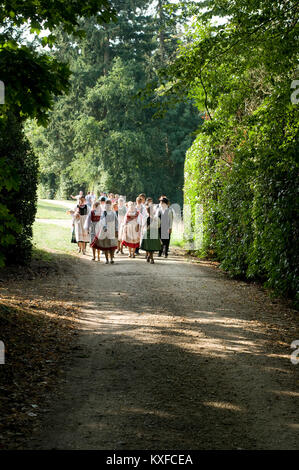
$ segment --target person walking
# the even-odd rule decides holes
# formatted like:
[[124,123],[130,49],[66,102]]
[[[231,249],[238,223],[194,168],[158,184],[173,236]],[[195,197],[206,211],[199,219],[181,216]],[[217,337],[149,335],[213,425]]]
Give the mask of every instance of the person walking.
[[104,212],[106,207],[106,202],[107,198],[105,196],[101,196],[100,201],[100,208],[101,212]]
[[[145,194],[143,193],[136,198],[136,208],[139,213],[140,213],[142,221],[140,229],[142,232],[146,222],[146,220],[148,215],[145,204]],[[134,254],[139,255],[139,247],[137,247]]]
[[146,252],[146,261],[154,265],[154,260],[153,256],[155,251],[161,251],[162,244],[159,233],[160,218],[155,216],[155,210],[153,205],[148,205],[146,208],[148,216],[145,223],[142,236],[140,248]]
[[84,197],[84,194],[82,190],[81,190],[78,195],[74,196],[72,195],[70,196],[71,198],[76,200],[78,205],[79,203],[80,198]]
[[120,253],[124,255],[122,241],[123,228],[125,216],[127,212],[127,209],[125,205],[125,201],[121,196],[118,200],[118,245],[116,253],[122,252]]
[[86,246],[89,241],[89,237],[88,230],[84,228],[84,227],[89,211],[84,197],[81,197],[75,211],[74,221],[75,229],[75,236],[79,247],[79,251],[84,255],[86,254]]
[[72,218],[72,222],[71,239],[71,243],[76,243],[78,246],[78,252],[80,252],[81,251],[79,247],[79,245],[76,240],[75,231],[75,210],[71,209],[73,210],[70,210],[66,211],[67,215],[70,215]]
[[96,236],[98,223],[100,222],[101,215],[101,211],[100,202],[96,201],[93,205],[92,209],[89,213],[87,217],[85,222],[84,229],[88,230],[90,239],[90,245],[92,249],[93,254],[92,261],[96,261],[96,252],[97,254],[97,260],[100,261],[100,248],[97,243],[92,244]]
[[168,254],[173,223],[173,212],[169,205],[169,199],[163,196],[160,200],[160,204],[156,210],[155,215],[160,218],[160,223],[159,234],[161,239],[162,245],[160,250],[158,256],[161,257],[163,252],[166,259],[168,256]]
[[105,210],[101,212],[100,221],[98,225],[98,231],[91,245],[92,248],[96,246],[100,248],[100,250],[104,252],[106,260],[106,264],[109,264],[109,254],[110,256],[110,263],[114,265],[114,253],[117,247],[118,229],[118,220],[115,212],[112,210],[111,201],[107,199],[105,207]]
[[127,246],[129,250],[129,257],[135,258],[135,250],[139,247],[140,241],[140,231],[142,224],[142,217],[132,201],[128,201],[128,210],[125,216],[124,220],[122,238],[122,245]]

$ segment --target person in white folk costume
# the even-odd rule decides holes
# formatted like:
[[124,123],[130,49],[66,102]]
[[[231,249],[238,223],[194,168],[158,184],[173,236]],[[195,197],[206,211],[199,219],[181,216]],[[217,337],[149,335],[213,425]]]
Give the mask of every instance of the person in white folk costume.
[[85,256],[86,252],[86,246],[89,241],[89,237],[88,230],[84,228],[85,222],[87,218],[89,211],[84,197],[81,197],[77,206],[75,210],[74,217],[74,222],[76,242],[78,243],[79,248],[79,252],[82,252]]
[[97,258],[99,262],[100,260],[100,248],[97,243],[93,244],[97,231],[98,233],[97,227],[101,217],[102,212],[99,201],[95,201],[93,205],[91,210],[88,215],[85,222],[84,229],[88,230],[90,239],[90,246],[92,247],[93,255],[92,261],[96,261],[96,251],[97,253]]
[[[146,221],[148,216],[147,210],[145,204],[145,194],[141,193],[136,199],[136,208],[139,212],[142,218],[142,221],[140,229],[141,231],[142,232],[145,225],[146,225]],[[137,247],[134,254],[139,255],[139,248],[141,247]]]
[[140,231],[142,224],[142,217],[140,213],[136,208],[133,202],[129,200],[128,205],[128,210],[125,216],[123,225],[122,236],[122,245],[127,246],[129,250],[129,257],[135,258],[135,250],[139,247],[140,239]]
[[120,253],[124,254],[123,252],[122,237],[123,227],[125,216],[127,212],[127,209],[125,205],[125,200],[121,196],[118,200],[118,245],[116,253],[122,252]]
[[100,250],[104,252],[106,259],[106,264],[109,264],[109,254],[110,256],[110,262],[112,265],[114,262],[114,253],[117,247],[118,229],[118,221],[116,213],[112,209],[111,201],[106,199],[105,210],[101,212],[100,220],[96,227],[96,234],[93,241],[90,246],[99,248]]
[[105,211],[106,206],[106,202],[107,198],[105,196],[101,196],[99,201],[100,203],[100,209],[102,213]]

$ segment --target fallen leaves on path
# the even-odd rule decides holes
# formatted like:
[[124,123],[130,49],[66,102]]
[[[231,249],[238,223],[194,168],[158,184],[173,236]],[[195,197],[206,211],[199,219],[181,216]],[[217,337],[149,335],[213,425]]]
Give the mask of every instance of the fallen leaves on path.
[[[57,300],[54,296],[39,296],[29,289],[28,278],[21,282],[19,273],[16,292],[16,283],[6,283],[0,298],[0,339],[5,345],[5,365],[0,365],[0,449],[13,448],[18,448],[18,442],[33,431],[38,424],[38,420],[47,409],[46,399],[49,398],[57,382],[64,372],[63,366],[67,354],[70,350],[76,333],[74,323],[77,307],[75,303],[67,302],[62,299]],[[41,283],[40,272],[44,273],[44,268],[40,271],[36,271],[34,275]],[[56,273],[56,269],[46,272],[50,276]],[[10,270],[17,273],[17,267]]]

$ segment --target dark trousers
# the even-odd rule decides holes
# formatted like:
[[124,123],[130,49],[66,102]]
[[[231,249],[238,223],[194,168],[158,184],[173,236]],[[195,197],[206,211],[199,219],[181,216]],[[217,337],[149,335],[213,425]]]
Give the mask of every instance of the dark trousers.
[[170,242],[170,234],[168,239],[161,239],[162,245],[161,250],[159,252],[160,255],[164,252],[165,255],[168,255],[169,248]]

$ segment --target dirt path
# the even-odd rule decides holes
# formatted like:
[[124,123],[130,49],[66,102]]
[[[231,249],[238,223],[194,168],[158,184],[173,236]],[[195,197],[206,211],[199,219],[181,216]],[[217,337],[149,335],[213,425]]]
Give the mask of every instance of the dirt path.
[[75,274],[52,281],[43,280],[39,295],[56,292],[57,297],[63,293],[80,307],[78,342],[68,363],[65,380],[59,386],[59,394],[53,396],[49,413],[44,419],[42,429],[34,435],[25,447],[33,449],[298,449],[298,366],[293,365],[290,360],[290,342],[299,338],[294,311],[269,300],[266,294],[255,286],[230,280],[213,267],[197,263],[172,251],[168,259],[159,259],[154,266],[147,264],[142,256],[133,260],[123,256],[118,257],[115,265],[92,262],[89,256],[76,259]]

